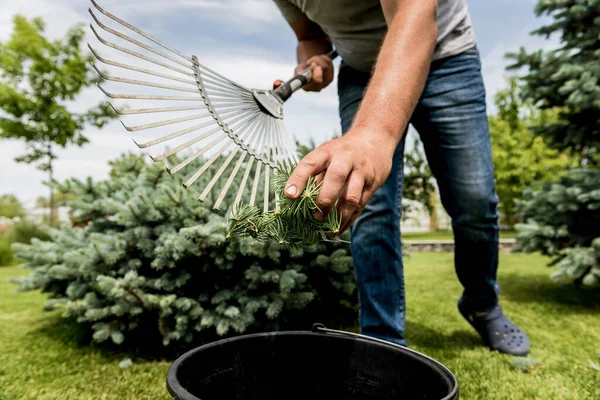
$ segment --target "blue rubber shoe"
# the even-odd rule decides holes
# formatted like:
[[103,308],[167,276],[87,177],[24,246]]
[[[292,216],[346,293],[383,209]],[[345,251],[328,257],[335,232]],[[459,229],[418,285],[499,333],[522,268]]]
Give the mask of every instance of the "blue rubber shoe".
[[477,316],[475,312],[469,311],[463,303],[459,300],[458,307],[460,312],[463,316],[479,334],[485,343],[491,350],[495,350],[499,352],[516,356],[524,356],[528,354],[531,346],[530,341],[526,333],[508,319],[503,313],[502,309],[499,305],[491,312],[483,316]]

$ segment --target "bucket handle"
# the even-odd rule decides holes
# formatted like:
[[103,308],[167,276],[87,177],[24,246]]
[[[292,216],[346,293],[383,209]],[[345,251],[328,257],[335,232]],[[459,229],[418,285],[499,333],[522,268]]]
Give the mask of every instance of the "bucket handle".
[[[447,373],[451,377],[454,382],[457,382],[455,375],[445,366],[438,361],[426,355],[411,349],[392,342],[387,341],[377,338],[351,332],[330,329],[326,328],[324,324],[320,323],[314,323],[311,330],[314,333],[332,334],[354,338],[358,338],[394,347],[398,348],[424,358],[435,364]],[[455,386],[450,394],[442,399],[440,400],[448,400],[454,398],[458,390],[458,386],[456,384]]]

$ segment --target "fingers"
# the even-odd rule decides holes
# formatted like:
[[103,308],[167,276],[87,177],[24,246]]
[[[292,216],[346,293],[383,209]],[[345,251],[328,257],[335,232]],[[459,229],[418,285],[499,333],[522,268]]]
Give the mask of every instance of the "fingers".
[[315,182],[317,185],[323,181],[325,174],[325,172],[322,172],[315,176]]
[[338,209],[341,214],[341,228],[345,228],[349,221],[354,215],[357,209],[362,210],[361,204],[361,200],[363,196],[363,190],[365,182],[364,178],[358,172],[352,172],[348,179],[345,192],[341,197],[338,203]]
[[311,67],[312,71],[312,79],[303,89],[307,91],[319,91],[328,85],[333,81],[334,69],[332,60],[326,55],[319,55],[312,57],[305,63],[296,68],[296,73],[300,72],[307,67]]
[[341,227],[339,235],[341,235],[348,229],[349,229],[359,216],[367,205],[376,190],[365,181],[363,181],[364,185],[362,189],[361,198],[358,206],[354,209],[353,213],[347,221],[346,223],[342,222],[342,227]]
[[323,67],[315,62],[314,62],[310,64],[310,65],[312,69],[312,78],[310,82],[313,86],[318,87],[320,88],[323,83]]
[[362,207],[358,207],[360,208],[356,208],[354,212],[346,224],[342,226],[338,235],[339,236],[340,236],[348,230],[360,215],[363,209]]
[[298,74],[305,69],[309,67],[309,63],[308,62],[304,62],[306,63],[299,64],[295,69],[294,73],[297,74]]
[[330,161],[330,155],[328,151],[321,147],[319,147],[308,154],[300,161],[287,181],[285,187],[284,194],[290,199],[296,199],[303,192],[310,177],[319,174],[326,169]]
[[315,214],[315,218],[318,220],[323,220],[326,215],[330,212],[343,192],[347,180],[352,170],[352,162],[349,157],[337,157],[327,168],[319,194],[316,200],[317,205],[321,211]]

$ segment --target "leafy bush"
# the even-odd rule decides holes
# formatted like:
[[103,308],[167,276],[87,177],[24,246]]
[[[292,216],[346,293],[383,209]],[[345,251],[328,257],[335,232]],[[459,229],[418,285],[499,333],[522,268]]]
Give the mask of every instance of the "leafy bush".
[[46,241],[51,238],[43,227],[30,220],[25,219],[21,219],[13,224],[7,236],[8,240],[12,243],[22,243],[27,244],[31,243],[31,239],[35,238]]
[[5,238],[5,235],[0,235],[0,266],[5,266],[10,265],[14,262],[14,257],[10,242]]
[[2,194],[0,197],[0,216],[10,218],[18,217],[22,217],[25,213],[22,205],[15,195],[7,194]]
[[[197,188],[203,189],[214,174],[216,167],[204,174],[194,186],[184,190],[180,176],[169,176],[160,165],[147,165],[139,156],[125,156],[113,163],[109,180],[101,182],[71,180],[54,186],[60,191],[74,193],[77,200],[70,203],[75,226],[49,230],[51,241],[32,240],[31,245],[15,244],[18,257],[33,271],[30,276],[17,280],[23,290],[41,290],[50,294],[47,309],[60,308],[66,317],[93,331],[93,340],[127,344],[141,341],[173,347],[190,345],[224,335],[288,328],[308,329],[313,322],[324,321],[331,325],[354,324],[356,315],[355,281],[348,244],[327,242],[292,253],[271,242],[262,244],[249,238],[236,242],[226,240],[227,220],[225,212],[211,209],[212,204],[199,203]],[[225,199],[223,210],[233,200],[236,191],[232,189]]]
[[600,169],[580,169],[570,171],[556,183],[546,182],[538,190],[527,190],[522,201],[518,202],[518,207],[527,223],[517,225],[521,250],[528,252],[539,252],[554,258],[552,264],[558,267],[552,276],[558,281],[573,281],[578,284],[600,287],[600,212],[600,186]]

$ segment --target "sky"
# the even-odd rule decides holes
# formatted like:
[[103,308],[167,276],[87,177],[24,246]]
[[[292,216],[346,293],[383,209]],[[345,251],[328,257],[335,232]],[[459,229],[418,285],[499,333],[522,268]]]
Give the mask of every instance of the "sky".
[[[288,79],[295,68],[295,36],[271,0],[99,0],[99,4],[110,12],[186,54],[196,54],[202,64],[249,88],[269,88],[275,79]],[[531,49],[551,46],[551,42],[528,34],[545,21],[534,14],[535,0],[467,0],[478,41],[488,99],[489,113],[495,112],[492,102],[494,93],[505,86],[507,60],[503,56],[509,51],[516,51],[522,46]],[[72,178],[84,179],[90,176],[96,180],[107,179],[109,170],[108,162],[127,152],[139,152],[130,135],[117,120],[101,129],[87,128],[83,134],[91,141],[82,148],[72,147],[57,150],[58,158],[54,165],[56,180]],[[301,142],[312,140],[319,144],[340,133],[336,81],[320,93],[297,92],[285,105],[285,126]],[[42,17],[46,23],[46,35],[53,40],[65,34],[67,28],[77,23],[89,24],[91,18],[87,10],[91,3],[87,0],[21,0],[17,1],[0,1],[0,41],[7,41],[12,31],[11,20],[16,13],[29,17]],[[14,162],[14,158],[24,152],[24,143],[13,140],[0,140],[0,193],[13,193],[28,207],[33,207],[37,196],[48,196],[48,189],[43,183],[48,177],[33,166]],[[106,99],[96,87],[85,89],[77,100],[68,106],[77,113]],[[98,43],[87,26],[87,39],[96,49]]]

